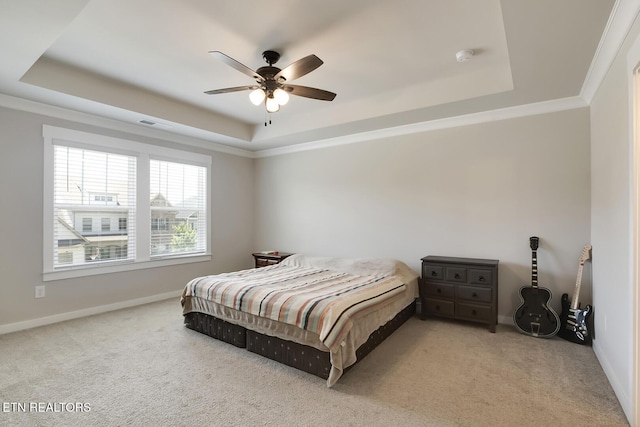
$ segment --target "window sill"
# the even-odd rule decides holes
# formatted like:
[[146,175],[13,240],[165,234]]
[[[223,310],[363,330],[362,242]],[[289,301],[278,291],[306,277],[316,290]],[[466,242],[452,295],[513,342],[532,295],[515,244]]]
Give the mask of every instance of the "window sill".
[[52,271],[43,272],[43,282],[82,277],[144,269],[199,262],[206,262],[212,259],[211,254],[205,255],[187,256],[149,260],[150,261],[125,262],[99,266],[83,266],[73,267]]

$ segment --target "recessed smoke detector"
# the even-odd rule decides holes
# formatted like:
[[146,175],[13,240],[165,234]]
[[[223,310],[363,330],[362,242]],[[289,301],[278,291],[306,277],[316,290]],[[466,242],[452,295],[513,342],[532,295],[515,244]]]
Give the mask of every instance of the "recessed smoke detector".
[[474,55],[474,50],[468,49],[464,50],[461,50],[456,53],[456,58],[458,62],[464,62],[468,61],[472,59]]

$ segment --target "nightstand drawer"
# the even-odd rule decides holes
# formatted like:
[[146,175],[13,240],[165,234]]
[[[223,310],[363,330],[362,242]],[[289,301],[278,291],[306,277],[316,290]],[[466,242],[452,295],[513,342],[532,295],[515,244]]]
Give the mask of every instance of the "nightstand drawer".
[[457,298],[466,300],[482,302],[483,303],[491,303],[492,299],[492,289],[489,287],[472,286],[458,285],[457,288]]
[[436,283],[425,281],[423,281],[422,284],[423,291],[425,296],[437,297],[446,298],[454,298],[455,294],[455,289],[454,285],[442,283]]
[[486,284],[488,285],[493,283],[493,275],[491,270],[487,269],[469,269],[469,283],[476,284]]
[[256,258],[255,261],[256,267],[263,267],[272,265],[277,264],[281,261],[277,260],[269,259],[257,258]]
[[491,321],[492,317],[492,311],[491,306],[485,305],[481,305],[462,303],[456,303],[456,316],[460,318],[464,318],[474,320],[482,321],[484,322]]
[[254,258],[256,268],[269,266],[274,265],[279,263],[286,258],[294,254],[291,253],[279,252],[273,252],[265,253],[261,252],[257,252],[252,254]]
[[427,299],[425,300],[426,310],[428,313],[442,315],[454,316],[455,312],[455,306],[453,301],[440,300],[436,299]]

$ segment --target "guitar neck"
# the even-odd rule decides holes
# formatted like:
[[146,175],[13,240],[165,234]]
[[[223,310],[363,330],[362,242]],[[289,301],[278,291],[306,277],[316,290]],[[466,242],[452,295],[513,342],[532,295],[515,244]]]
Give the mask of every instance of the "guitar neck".
[[578,300],[583,272],[584,265],[584,261],[580,261],[578,271],[576,282],[576,283],[570,308],[573,310],[577,310],[579,304]]
[[532,250],[532,276],[531,285],[532,287],[537,289],[538,287],[538,281],[537,260],[537,254],[536,250]]

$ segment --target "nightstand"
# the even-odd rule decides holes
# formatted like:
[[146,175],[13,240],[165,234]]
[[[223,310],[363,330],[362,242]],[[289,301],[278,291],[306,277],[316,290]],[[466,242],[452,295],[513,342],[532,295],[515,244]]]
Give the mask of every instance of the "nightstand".
[[490,332],[496,332],[498,304],[498,260],[447,257],[435,256],[422,257],[422,276],[419,281],[419,290],[423,320],[429,315],[446,317],[483,323],[488,325]]
[[268,266],[280,263],[281,261],[290,256],[294,254],[291,253],[281,252],[276,251],[276,252],[268,254],[258,252],[251,254],[254,258],[255,262],[255,268]]

